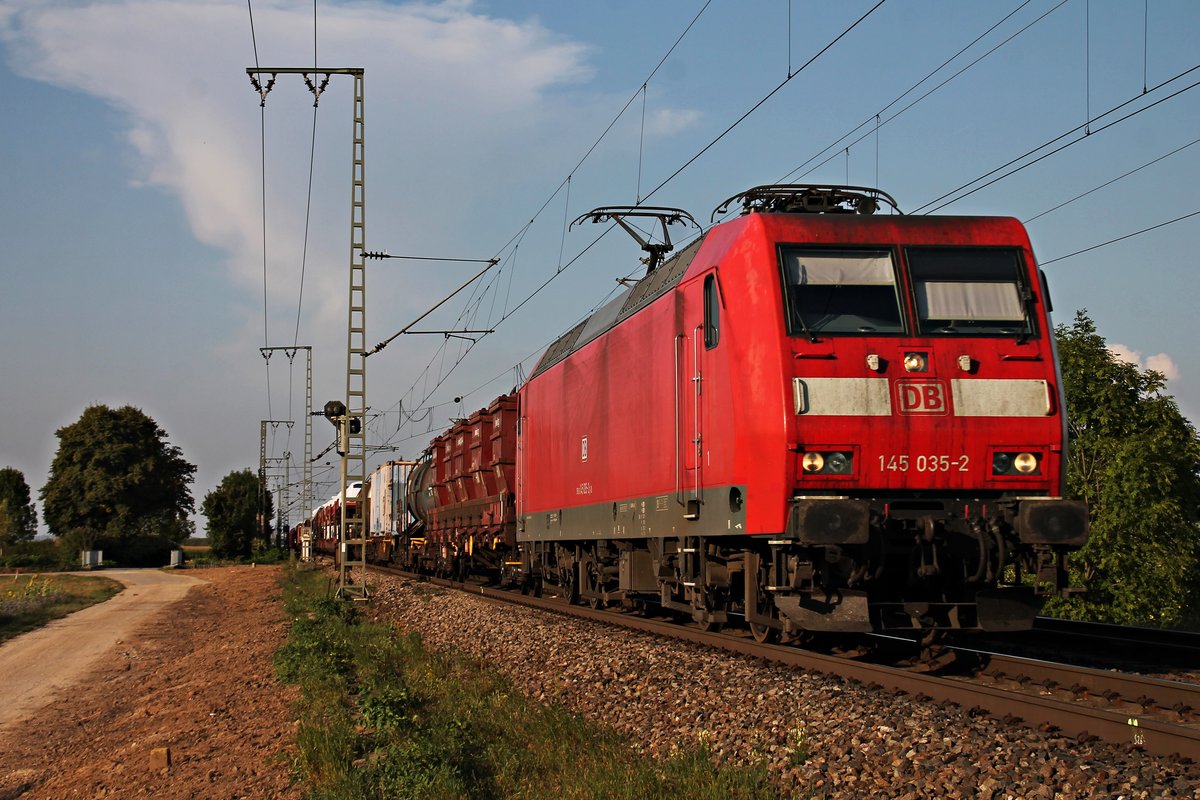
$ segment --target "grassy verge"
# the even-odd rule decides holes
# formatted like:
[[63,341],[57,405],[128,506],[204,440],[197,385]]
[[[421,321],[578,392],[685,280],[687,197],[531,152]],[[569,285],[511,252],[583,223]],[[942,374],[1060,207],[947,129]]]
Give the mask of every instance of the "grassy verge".
[[108,599],[118,593],[122,587],[118,582],[103,577],[61,575],[23,575],[0,575],[0,642],[42,626],[51,621]]
[[515,691],[505,680],[464,659],[425,652],[418,637],[399,635],[388,626],[362,621],[352,603],[328,599],[328,580],[320,572],[291,569],[284,572],[284,598],[294,623],[287,643],[276,653],[276,669],[282,679],[301,687],[300,724],[297,735],[296,767],[315,800],[348,800],[362,798],[499,800],[509,798],[567,800],[590,798],[613,800],[774,798],[764,765],[749,768],[715,767],[703,746],[660,762],[634,752],[617,734],[558,708],[536,704]]

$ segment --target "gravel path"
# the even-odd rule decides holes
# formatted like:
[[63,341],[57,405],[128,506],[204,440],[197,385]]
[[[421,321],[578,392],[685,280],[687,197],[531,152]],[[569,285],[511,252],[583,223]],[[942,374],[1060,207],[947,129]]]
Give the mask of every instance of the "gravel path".
[[738,762],[765,758],[779,781],[782,796],[809,798],[950,798],[1070,800],[1074,798],[1200,798],[1200,766],[1032,730],[1011,727],[952,705],[944,706],[822,675],[800,673],[747,658],[518,607],[502,607],[473,596],[378,574],[372,579],[373,613],[419,633],[432,649],[458,651],[500,670],[531,697],[562,705],[615,728],[647,753],[661,754],[703,741],[721,758]]
[[88,607],[6,642],[0,649],[0,730],[25,721],[56,696],[77,686],[82,676],[121,640],[130,638],[136,630],[163,612],[164,608],[186,595],[200,580],[190,575],[153,570],[125,569],[91,573],[123,583],[126,588],[108,601]]

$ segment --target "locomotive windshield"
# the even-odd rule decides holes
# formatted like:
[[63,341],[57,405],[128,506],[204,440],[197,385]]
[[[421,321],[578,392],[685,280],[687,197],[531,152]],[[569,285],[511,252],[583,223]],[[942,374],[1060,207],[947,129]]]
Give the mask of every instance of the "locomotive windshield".
[[904,328],[893,257],[889,250],[839,250],[784,247],[781,251],[788,334],[814,336],[818,333],[902,333]]
[[912,279],[919,334],[944,335],[968,334],[1029,336],[1033,333],[1025,298],[1028,294],[1024,286],[1020,251],[1004,248],[914,248],[905,251]]

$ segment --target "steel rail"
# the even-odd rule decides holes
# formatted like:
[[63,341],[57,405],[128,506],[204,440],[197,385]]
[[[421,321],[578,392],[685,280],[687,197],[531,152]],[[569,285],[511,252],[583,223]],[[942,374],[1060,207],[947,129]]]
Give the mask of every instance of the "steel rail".
[[1200,632],[1181,630],[1125,626],[1104,623],[1067,620],[1048,617],[1038,617],[1034,624],[1033,633],[1049,637],[1067,636],[1118,645],[1149,647],[1165,651],[1172,651],[1180,655],[1197,658],[1197,664],[1200,665]]
[[[463,588],[489,601],[515,604],[669,637],[809,671],[857,681],[870,687],[900,692],[941,702],[951,702],[967,709],[979,709],[1011,725],[1019,721],[1043,731],[1057,730],[1082,742],[1094,737],[1108,742],[1166,756],[1177,756],[1200,762],[1200,726],[1160,719],[1140,709],[1097,708],[1090,704],[1047,695],[1022,693],[961,678],[951,678],[852,660],[782,645],[763,644],[726,633],[710,633],[678,624],[564,603],[560,598],[537,598],[509,591],[442,580],[388,568],[373,567],[398,576],[452,588]],[[1192,698],[1200,687],[1193,687]],[[1100,676],[1103,671],[1090,670]]]

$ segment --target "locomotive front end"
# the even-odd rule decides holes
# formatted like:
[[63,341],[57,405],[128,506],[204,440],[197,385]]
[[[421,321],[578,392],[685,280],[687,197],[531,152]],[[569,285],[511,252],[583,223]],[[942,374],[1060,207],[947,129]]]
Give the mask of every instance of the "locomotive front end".
[[1021,225],[1007,218],[928,217],[772,214],[765,227],[778,261],[786,341],[791,495],[782,537],[771,540],[759,584],[789,625],[808,630],[1027,629],[1046,595],[1069,593],[1065,555],[1087,542],[1088,518],[1084,504],[1061,499],[1065,482],[1065,418],[1046,288]]

